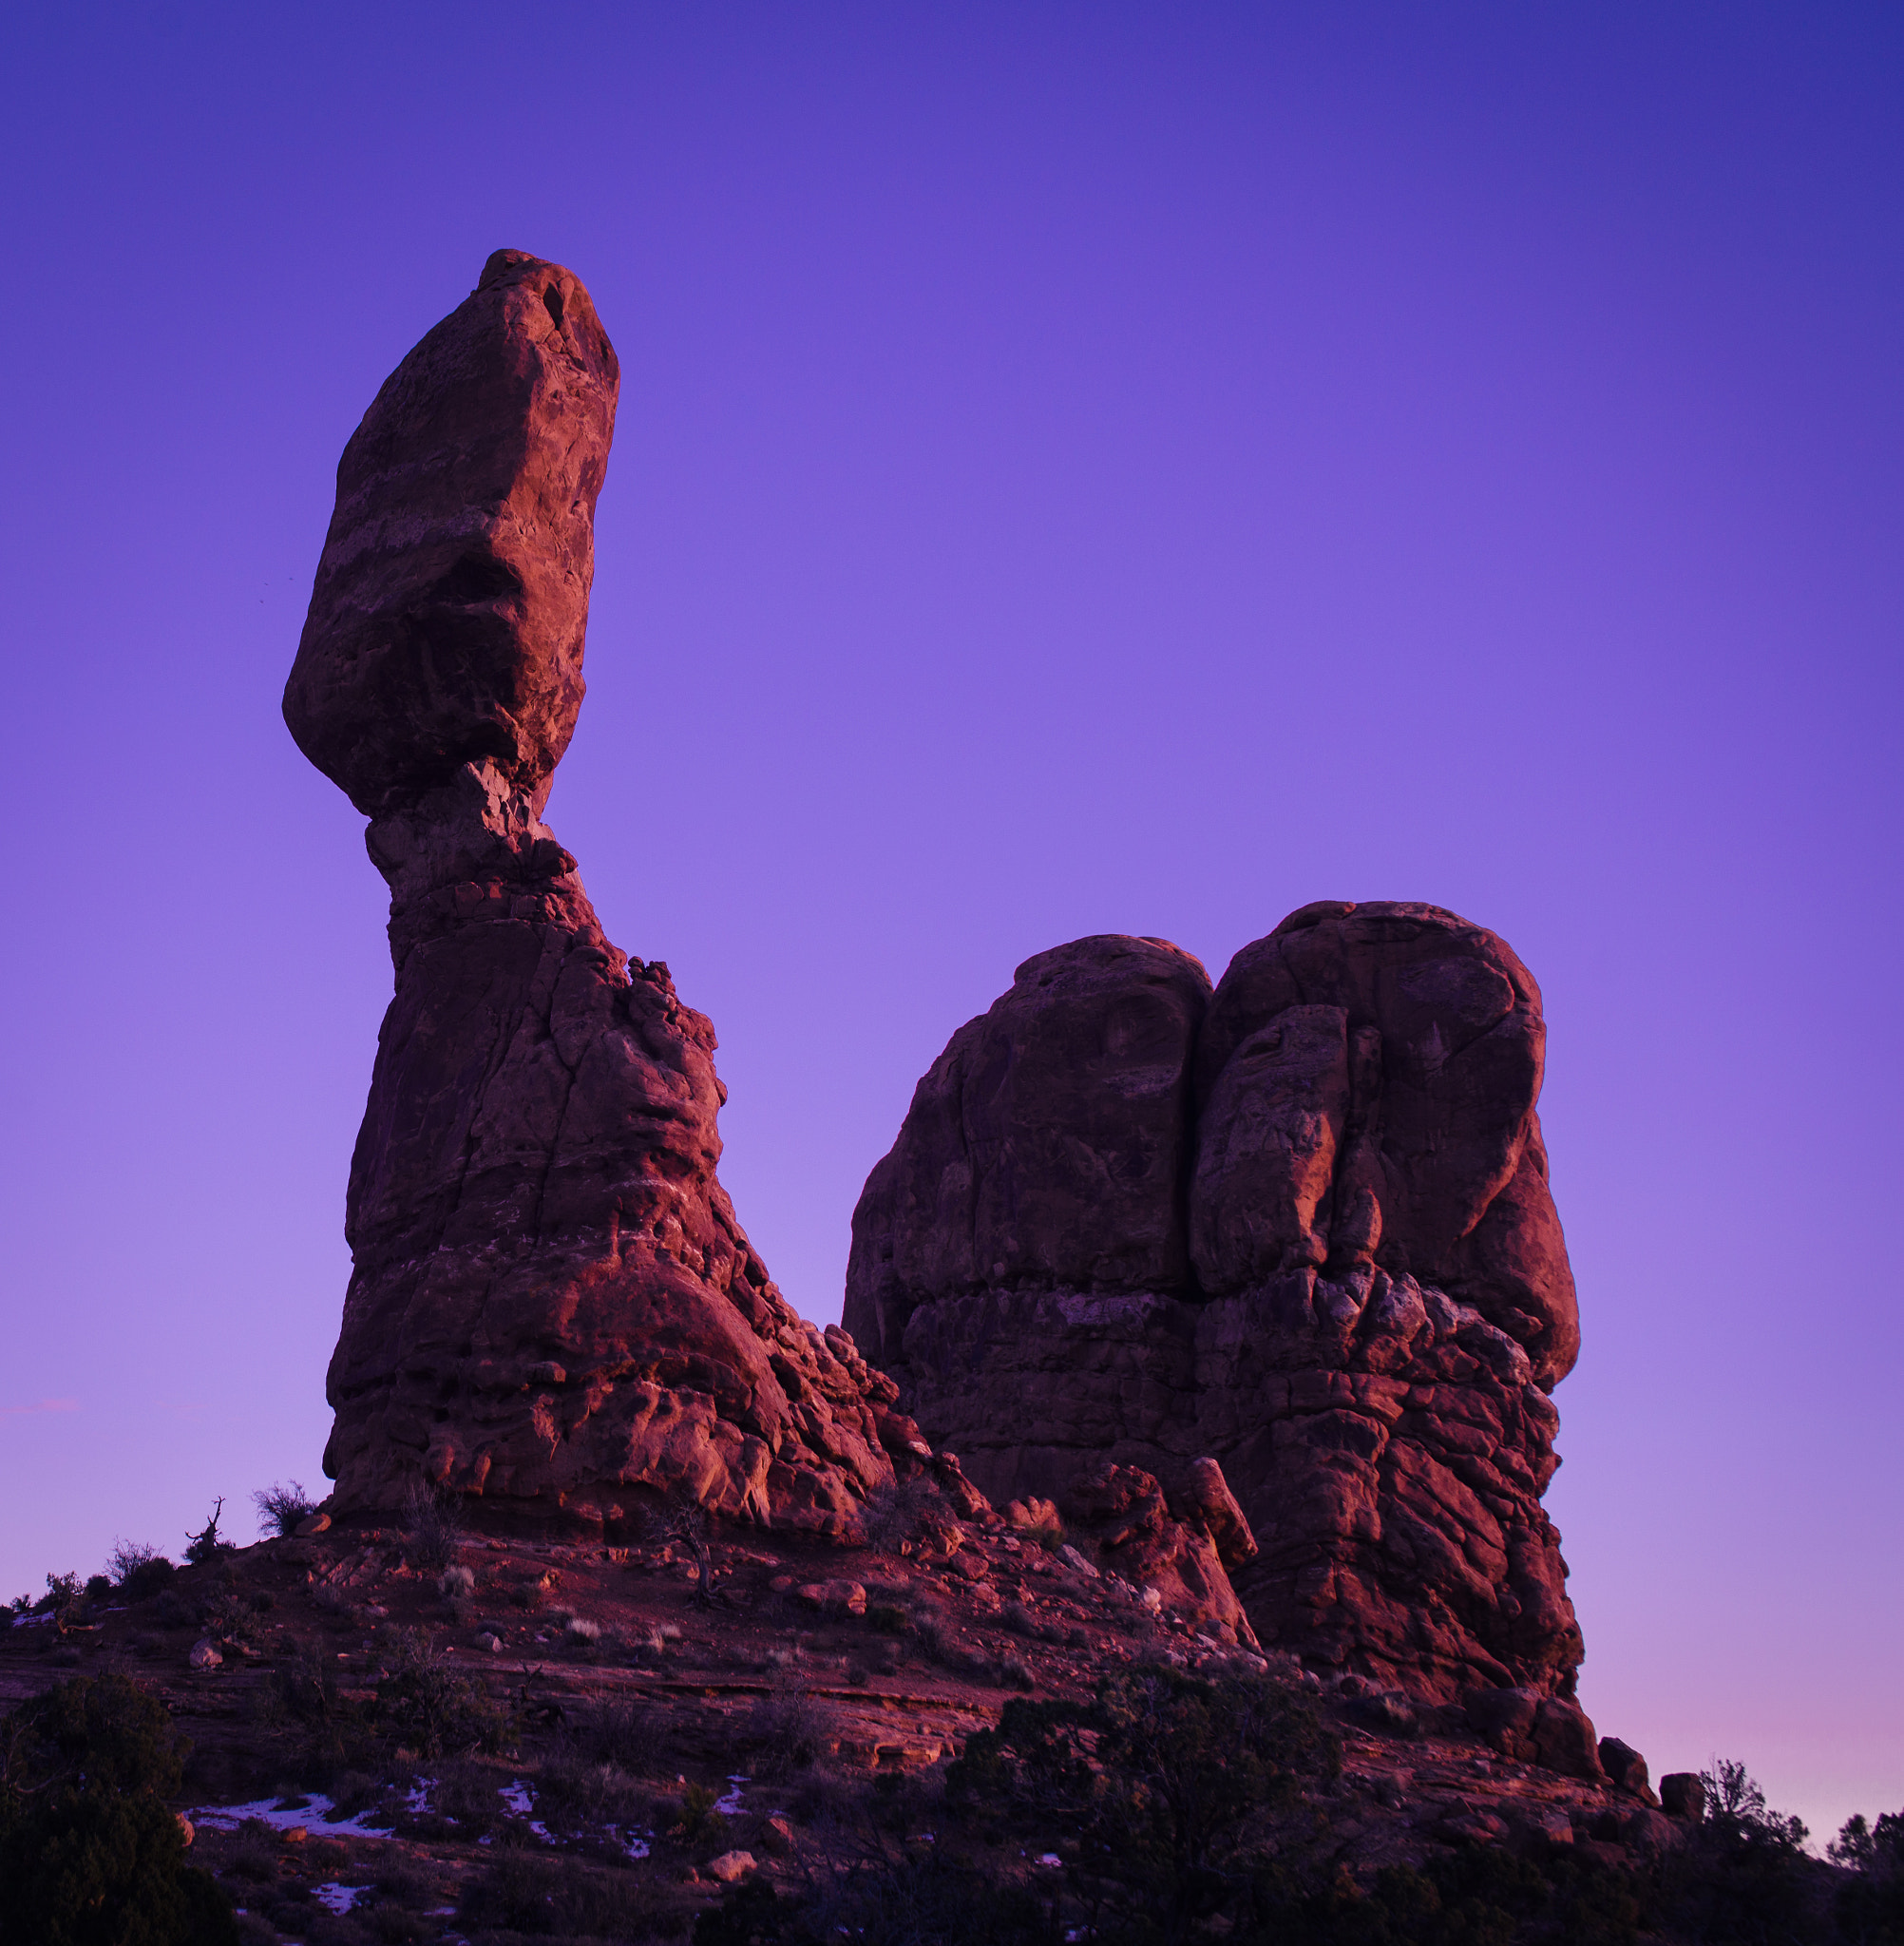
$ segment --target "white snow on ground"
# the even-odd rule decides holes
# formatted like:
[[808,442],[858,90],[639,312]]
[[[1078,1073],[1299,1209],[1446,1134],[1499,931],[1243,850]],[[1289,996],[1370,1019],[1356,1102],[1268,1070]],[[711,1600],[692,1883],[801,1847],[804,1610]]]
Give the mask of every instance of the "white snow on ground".
[[544,1843],[558,1842],[543,1823],[531,1818],[533,1800],[527,1785],[520,1778],[499,1788],[499,1793],[514,1815],[530,1820],[529,1830]]
[[354,1887],[336,1882],[315,1885],[313,1889],[314,1897],[334,1914],[342,1915],[349,1912],[359,1897],[371,1891],[369,1886]]
[[324,1795],[313,1793],[302,1804],[283,1808],[275,1798],[240,1804],[196,1807],[186,1810],[191,1822],[216,1830],[232,1830],[250,1818],[258,1820],[280,1831],[301,1826],[321,1830],[325,1834],[388,1839],[390,1831],[363,1822],[377,1813],[370,1812],[349,1819],[332,1818],[333,1801]]
[[717,1813],[726,1816],[737,1815],[741,1808],[741,1801],[744,1788],[752,1780],[746,1775],[730,1775],[728,1782],[732,1788],[716,1802],[714,1808]]

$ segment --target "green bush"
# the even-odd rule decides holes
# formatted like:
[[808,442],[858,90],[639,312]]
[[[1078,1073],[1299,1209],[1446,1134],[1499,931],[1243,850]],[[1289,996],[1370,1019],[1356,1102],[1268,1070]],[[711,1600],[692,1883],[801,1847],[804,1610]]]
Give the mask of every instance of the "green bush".
[[505,1750],[513,1742],[514,1721],[510,1714],[492,1701],[479,1684],[457,1673],[422,1632],[404,1629],[387,1645],[379,1667],[374,1711],[377,1726],[424,1757],[481,1750],[491,1755]]
[[1117,1672],[1101,1680],[1092,1703],[1010,1701],[996,1730],[976,1733],[946,1775],[947,1803],[999,1827],[1007,1817],[1019,1830],[1060,1832],[1076,1841],[1079,1861],[1070,1873],[1071,1886],[1104,1938],[1172,1940],[1234,1904],[1262,1860],[1255,1825],[1298,1812],[1306,1779],[1333,1776],[1340,1766],[1339,1746],[1303,1692],[1266,1678],[1235,1675],[1211,1681],[1156,1668]]
[[207,1874],[187,1864],[182,1832],[163,1799],[179,1788],[188,1749],[161,1705],[122,1676],[70,1680],[14,1710],[0,1727],[0,1939],[7,1946],[236,1946],[238,1936],[229,1904]]

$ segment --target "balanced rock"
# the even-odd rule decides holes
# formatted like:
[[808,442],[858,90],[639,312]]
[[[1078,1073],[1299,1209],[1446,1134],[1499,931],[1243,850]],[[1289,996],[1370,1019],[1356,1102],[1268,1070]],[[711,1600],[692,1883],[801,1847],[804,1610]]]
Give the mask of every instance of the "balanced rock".
[[346,1199],[353,1269],[327,1390],[336,1417],[325,1460],[338,1515],[396,1507],[422,1483],[457,1492],[506,1516],[613,1529],[641,1491],[685,1494],[730,1517],[843,1535],[874,1487],[927,1461],[916,1424],[890,1410],[897,1391],[846,1339],[803,1323],[778,1292],[719,1185],[714,1029],[677,997],[665,964],[631,961],[605,938],[571,858],[540,817],[577,715],[593,556],[593,514],[613,429],[619,366],[585,290],[569,271],[519,252],[497,252],[469,299],[419,343],[386,384],[344,452],[334,515],[284,707],[302,750],[369,814],[368,850],[390,887],[395,994],[386,1016]]
[[568,271],[518,251],[495,252],[469,298],[427,334],[385,383],[342,454],[336,504],[284,704],[287,722],[304,754],[371,816],[396,809],[486,758],[511,793],[539,811],[581,706],[583,640],[593,575],[593,513],[608,463],[619,387],[619,362],[584,287]]
[[[1230,1574],[1263,1641],[1438,1701],[1522,1687],[1550,1703],[1570,1697],[1581,1650],[1555,1534],[1539,1502],[1556,1464],[1551,1390],[1578,1355],[1577,1307],[1535,1112],[1545,1053],[1540,992],[1499,938],[1434,906],[1329,903],[1304,907],[1236,957],[1213,993],[1197,961],[1161,940],[1098,936],[1036,957],[986,1015],[962,1028],[920,1084],[894,1148],[872,1171],[855,1213],[844,1322],[862,1350],[901,1383],[901,1402],[930,1441],[957,1447],[973,1480],[996,1502],[1051,1497],[1068,1518],[1074,1480],[1103,1464],[1142,1469],[1227,1548]],[[1597,1765],[1585,1718],[1547,1735],[1575,1766]],[[1209,1460],[1238,1514],[1226,1515],[1196,1470]]]

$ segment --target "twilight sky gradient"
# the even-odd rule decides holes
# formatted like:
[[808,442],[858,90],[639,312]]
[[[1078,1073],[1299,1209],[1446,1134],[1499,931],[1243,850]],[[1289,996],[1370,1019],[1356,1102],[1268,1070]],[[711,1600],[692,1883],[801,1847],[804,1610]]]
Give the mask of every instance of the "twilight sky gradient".
[[563,260],[588,283],[625,369],[619,438],[600,508],[587,706],[548,811],[618,944],[659,959],[722,1032],[727,1187],[787,1293],[811,1318],[838,1317],[850,1208],[930,1059],[1031,952],[1095,930],[1169,935],[1211,967],[1315,897],[1429,899],[1502,931],[1543,982],[1552,1031],[1544,1122],[1582,1296],[1585,1357],[1559,1395],[1566,1465],[1552,1493],[1589,1649],[1582,1700],[1664,1770],[1735,1755],[1816,1828],[1904,1804],[1904,1496],[1899,1493],[1899,538],[1904,491],[1904,12],[1876,5],[1205,5],[350,6],[23,8],[0,28],[12,298],[5,308],[5,672],[23,824],[6,929],[0,1166],[0,1594],[99,1563],[116,1534],[177,1548],[220,1493],[248,1537],[253,1487],[320,1475],[322,1383],[346,1282],[342,1189],[390,976],[360,817],[296,753],[277,715],[347,435],[386,373],[505,244]]

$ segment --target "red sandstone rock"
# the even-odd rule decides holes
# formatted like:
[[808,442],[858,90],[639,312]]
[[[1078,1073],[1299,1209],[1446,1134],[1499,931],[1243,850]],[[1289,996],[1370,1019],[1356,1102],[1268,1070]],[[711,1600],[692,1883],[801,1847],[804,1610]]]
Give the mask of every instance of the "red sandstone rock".
[[[845,1320],[857,1340],[903,1386],[902,1402],[931,1442],[954,1446],[992,1501],[1066,1496],[1082,1462],[1141,1468],[1188,1506],[1198,1461],[1214,1457],[1250,1539],[1228,1561],[1263,1641],[1438,1700],[1525,1686],[1538,1699],[1570,1697],[1581,1649],[1555,1533],[1538,1503],[1555,1466],[1551,1386],[1578,1351],[1574,1296],[1534,1115],[1544,1038],[1537,987],[1502,941],[1435,906],[1307,906],[1236,958],[1200,1018],[1196,963],[1152,941],[1085,940],[1025,963],[1009,995],[960,1033],[922,1082],[893,1152],[873,1171],[855,1216]],[[1587,1765],[1571,1723],[1550,1732],[1571,1765]],[[1191,1078],[1191,1113],[1172,1079]],[[1003,1232],[1011,1253],[978,1239]]]
[[1192,1249],[1203,1288],[1226,1293],[1309,1263],[1343,1271],[1369,1263],[1434,1284],[1475,1307],[1524,1345],[1544,1386],[1567,1375],[1579,1351],[1574,1286],[1550,1194],[1536,1113],[1546,1039],[1537,985],[1502,940],[1434,906],[1323,904],[1303,908],[1232,961],[1214,996],[1197,1045],[1198,1159],[1190,1211]]
[[354,1266],[328,1389],[337,1418],[325,1458],[336,1513],[392,1508],[425,1479],[511,1516],[614,1528],[642,1491],[682,1491],[726,1516],[845,1536],[867,1490],[893,1481],[893,1382],[868,1367],[847,1334],[803,1324],[775,1288],[719,1185],[713,1026],[678,1000],[665,965],[631,962],[604,937],[571,858],[538,816],[579,706],[595,505],[612,429],[617,363],[581,284],[561,267],[506,251],[491,258],[476,294],[418,346],[380,392],[341,464],[339,500],[285,706],[303,749],[373,815],[366,843],[392,890],[390,934],[397,976],[351,1172],[346,1215]]
[[1190,1151],[1190,1059],[1210,989],[1202,964],[1168,942],[1104,935],[1039,955],[1019,966],[1011,992],[958,1033],[917,1088],[901,1140],[869,1177],[855,1215],[846,1326],[876,1361],[897,1347],[912,1306],[925,1299],[993,1288],[1176,1288],[1189,1273],[1180,1186]]
[[1233,1592],[1217,1547],[1200,1519],[1184,1520],[1171,1508],[1155,1477],[1136,1467],[1105,1464],[1074,1478],[1065,1496],[1070,1533],[1088,1543],[1097,1562],[1139,1589],[1155,1589],[1165,1611],[1221,1626],[1248,1647],[1256,1644],[1245,1609]]
[[605,472],[619,391],[619,363],[585,290],[570,272],[518,251],[492,254],[472,295],[419,342],[381,389],[341,457],[336,505],[283,707],[302,750],[369,814],[382,813],[486,758],[512,792],[539,811],[581,704],[583,639],[593,573],[593,510]]

